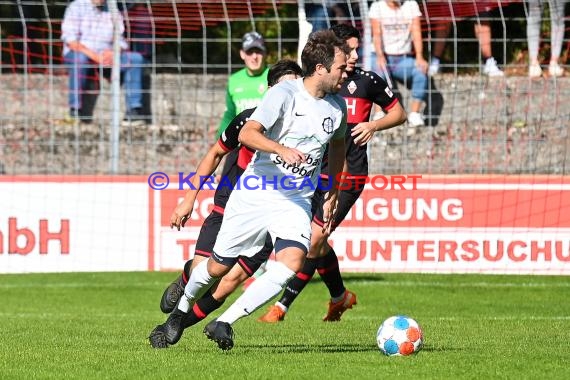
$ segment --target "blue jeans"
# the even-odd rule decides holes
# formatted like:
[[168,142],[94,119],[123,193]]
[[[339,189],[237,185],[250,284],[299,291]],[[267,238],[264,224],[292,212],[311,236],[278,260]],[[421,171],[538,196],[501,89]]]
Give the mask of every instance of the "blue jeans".
[[306,13],[307,21],[312,24],[312,32],[320,30],[328,29],[330,21],[330,13],[327,7],[320,4],[306,4]]
[[[128,110],[142,107],[142,75],[144,59],[140,53],[128,51],[123,51],[121,54],[121,75],[125,92],[126,105]],[[70,108],[81,109],[81,96],[87,84],[89,71],[93,69],[98,70],[99,66],[82,53],[71,51],[64,56],[64,61],[69,70],[69,89],[68,100]]]
[[[386,55],[388,70],[392,78],[405,84],[411,91],[411,96],[413,100],[426,101],[427,94],[428,78],[426,74],[417,69],[415,57],[403,55],[395,56]],[[372,70],[385,79],[384,73],[377,67],[376,60],[376,54],[372,53],[371,61],[372,63]]]

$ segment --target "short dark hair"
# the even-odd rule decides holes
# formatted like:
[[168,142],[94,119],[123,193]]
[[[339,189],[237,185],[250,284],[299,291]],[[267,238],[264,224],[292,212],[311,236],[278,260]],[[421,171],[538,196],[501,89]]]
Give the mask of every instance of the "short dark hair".
[[303,76],[303,72],[297,63],[288,59],[284,59],[279,61],[270,67],[267,78],[268,86],[273,86],[279,82],[280,78],[284,76],[289,74],[293,74],[299,76]]
[[332,30],[320,30],[311,34],[302,52],[301,59],[304,71],[306,76],[311,76],[316,70],[316,64],[323,64],[327,70],[330,70],[334,61],[335,55],[335,48],[339,48],[345,54],[350,54],[350,50],[345,41],[337,37]]
[[348,24],[336,24],[330,28],[335,34],[336,36],[344,41],[345,41],[351,38],[357,38],[360,42],[361,36],[361,34],[359,30],[353,26]]

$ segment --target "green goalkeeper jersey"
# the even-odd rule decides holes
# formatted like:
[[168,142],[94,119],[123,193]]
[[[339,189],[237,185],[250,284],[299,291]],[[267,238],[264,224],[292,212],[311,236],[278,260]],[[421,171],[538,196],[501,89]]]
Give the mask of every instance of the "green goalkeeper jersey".
[[254,76],[249,75],[246,68],[241,69],[229,77],[226,93],[226,106],[224,114],[218,128],[217,137],[219,137],[236,115],[247,109],[253,108],[257,106],[267,89],[267,77],[269,68],[267,67],[260,75]]

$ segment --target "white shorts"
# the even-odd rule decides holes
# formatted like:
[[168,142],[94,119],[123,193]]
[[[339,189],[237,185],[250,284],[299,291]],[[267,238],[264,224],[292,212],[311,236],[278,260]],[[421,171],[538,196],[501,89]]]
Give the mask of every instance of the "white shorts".
[[250,257],[256,254],[264,245],[267,233],[269,233],[274,244],[277,238],[298,242],[308,250],[310,245],[311,229],[311,223],[310,202],[304,199],[296,201],[280,196],[276,198],[274,192],[267,190],[234,190],[227,203],[221,227],[213,250],[217,256],[232,258],[242,255]]

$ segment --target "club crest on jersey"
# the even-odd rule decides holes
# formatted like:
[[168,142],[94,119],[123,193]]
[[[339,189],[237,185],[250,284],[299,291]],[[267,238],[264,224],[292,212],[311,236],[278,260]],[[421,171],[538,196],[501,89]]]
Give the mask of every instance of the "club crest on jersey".
[[324,119],[322,124],[323,128],[323,129],[327,134],[331,134],[333,131],[333,122],[332,118],[328,117]]
[[260,94],[263,94],[265,92],[266,88],[265,84],[260,84],[258,90]]
[[347,86],[347,88],[350,94],[352,94],[356,91],[357,87],[356,83],[353,81],[351,81]]

